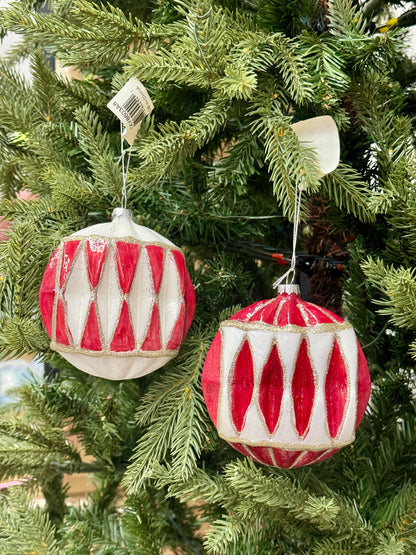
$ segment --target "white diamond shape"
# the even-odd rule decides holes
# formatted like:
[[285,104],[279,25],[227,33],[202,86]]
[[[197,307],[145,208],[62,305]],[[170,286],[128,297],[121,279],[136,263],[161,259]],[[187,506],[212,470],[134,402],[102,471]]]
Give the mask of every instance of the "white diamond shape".
[[131,319],[135,339],[140,347],[145,339],[150,321],[155,297],[153,278],[150,263],[146,249],[143,246],[140,250],[139,258],[129,296],[129,300]]
[[180,312],[182,297],[180,288],[181,284],[178,271],[172,251],[168,250],[165,255],[164,260],[164,267],[161,286],[159,293],[159,304],[160,324],[162,347],[166,349],[166,345],[169,340]]
[[330,443],[330,439],[326,425],[326,412],[325,385],[329,362],[332,351],[334,340],[334,332],[324,332],[322,333],[312,333],[308,334],[309,354],[312,366],[315,370],[315,398],[310,421],[309,431],[305,437],[305,442],[319,445]]
[[91,289],[88,277],[85,249],[80,249],[79,253],[74,262],[69,276],[66,282],[64,296],[67,307],[67,314],[68,324],[75,346],[79,346],[82,338],[86,322],[87,313],[90,305],[91,293]]
[[123,295],[119,284],[117,267],[115,260],[115,250],[113,245],[109,245],[107,256],[103,266],[101,279],[96,291],[98,313],[98,317],[101,324],[102,331],[104,338],[104,343],[108,345],[111,341],[117,326],[123,300]]

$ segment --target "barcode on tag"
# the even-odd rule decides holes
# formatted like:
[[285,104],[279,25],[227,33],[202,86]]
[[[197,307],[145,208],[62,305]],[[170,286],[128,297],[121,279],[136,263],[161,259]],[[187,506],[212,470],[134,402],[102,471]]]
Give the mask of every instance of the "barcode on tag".
[[146,113],[144,107],[142,106],[141,101],[137,98],[135,94],[132,94],[125,103],[123,107],[131,117],[134,126],[145,117]]
[[135,78],[131,78],[113,98],[107,105],[107,106],[121,121],[128,131],[137,126],[153,109],[153,104],[145,88],[141,82]]

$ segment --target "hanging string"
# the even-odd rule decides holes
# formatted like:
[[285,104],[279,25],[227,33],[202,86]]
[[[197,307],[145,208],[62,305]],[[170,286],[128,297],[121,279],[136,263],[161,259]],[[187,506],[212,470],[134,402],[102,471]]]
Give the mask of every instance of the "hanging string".
[[290,268],[272,284],[275,290],[286,278],[286,284],[289,284],[289,278],[290,274],[292,274],[290,284],[293,284],[295,278],[296,268],[296,250],[298,234],[300,220],[301,204],[303,185],[296,185],[295,194],[295,202],[294,223],[293,234],[292,255]]
[[125,158],[126,152],[124,148],[123,130],[123,126],[120,120],[120,127],[121,149],[120,147],[121,152],[120,161],[121,159],[122,171],[123,182],[122,191],[122,208],[126,210],[127,202],[127,179],[130,162],[132,146],[130,145],[128,151],[127,162],[125,162]]

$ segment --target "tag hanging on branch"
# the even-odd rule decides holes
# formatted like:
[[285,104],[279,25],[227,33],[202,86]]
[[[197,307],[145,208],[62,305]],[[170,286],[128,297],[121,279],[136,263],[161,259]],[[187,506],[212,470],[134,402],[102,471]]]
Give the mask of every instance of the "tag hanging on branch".
[[126,183],[128,167],[124,166],[124,150],[122,147],[123,189],[123,207],[114,209],[112,221],[85,228],[63,239],[51,258],[45,272],[39,294],[40,307],[45,327],[51,339],[51,347],[77,368],[95,376],[116,380],[135,378],[153,372],[175,357],[191,324],[195,310],[195,294],[182,251],[166,238],[151,229],[133,223],[130,210],[126,209]]
[[125,128],[122,134],[122,139],[124,139],[132,146],[142,122],[145,117],[151,113],[154,107],[152,102],[143,84],[137,78],[131,78],[110,101],[107,106],[117,117]]
[[340,160],[340,144],[338,130],[335,122],[331,116],[319,116],[292,124],[291,127],[296,134],[302,146],[306,147],[313,150],[315,154],[315,158],[316,172],[319,178],[321,178],[336,169]]
[[[318,116],[291,125],[292,130],[295,132],[301,145],[313,151],[314,157],[316,175],[320,179],[332,171],[338,166],[340,159],[340,143],[338,130],[334,120],[331,116]],[[296,186],[295,193],[295,205],[293,239],[291,265],[288,271],[274,282],[273,287],[275,288],[292,274],[292,284],[294,280],[296,264],[296,249],[301,209],[303,186]]]
[[[297,189],[291,268],[275,284],[279,291],[276,298],[258,302],[240,311],[221,325],[207,354],[202,375],[202,389],[209,414],[220,436],[238,451],[260,463],[283,468],[293,468],[323,461],[354,440],[355,430],[363,416],[369,399],[371,384],[367,363],[352,326],[337,315],[321,307],[301,300],[298,285],[287,283],[291,273],[294,281],[297,233],[300,215],[301,190]],[[301,141],[315,150],[317,170],[321,176],[336,168],[339,160],[339,141],[334,121],[325,117],[312,119],[293,126]],[[332,147],[330,155],[325,144]],[[310,130],[316,129],[316,137]],[[286,284],[280,284],[286,278]]]

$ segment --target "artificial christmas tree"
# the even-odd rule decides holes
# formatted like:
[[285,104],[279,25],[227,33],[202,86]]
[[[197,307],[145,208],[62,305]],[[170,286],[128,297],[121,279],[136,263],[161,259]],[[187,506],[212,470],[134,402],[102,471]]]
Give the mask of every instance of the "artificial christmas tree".
[[[5,61],[0,67],[0,213],[9,221],[8,240],[0,245],[0,353],[2,358],[37,353],[55,369],[45,381],[31,378],[16,391],[17,404],[2,408],[0,423],[0,469],[3,480],[20,478],[22,484],[0,490],[0,553],[151,554],[167,552],[228,554],[412,554],[415,549],[414,512],[416,421],[414,401],[415,260],[414,64],[406,55],[407,37],[400,26],[379,34],[377,27],[391,20],[391,8],[398,2],[341,0],[176,1],[134,2],[119,0],[113,5],[57,1],[49,4],[50,13],[38,13],[38,3],[16,2],[1,12],[1,29],[21,32],[24,42],[11,56],[31,55],[32,82],[24,82]],[[373,380],[372,400],[352,443],[324,462],[287,471],[258,465],[239,454],[218,436],[207,414],[201,388],[201,370],[218,326],[243,307],[272,296],[270,285],[278,269],[273,261],[290,259],[297,188],[304,187],[301,209],[299,265],[305,295],[314,296],[323,269],[328,288],[319,290],[321,306],[340,304],[359,337]],[[113,207],[122,205],[123,185],[127,188],[129,204],[137,223],[158,232],[183,250],[198,299],[194,322],[176,357],[163,368],[135,380],[109,381],[81,372],[50,348],[37,301],[44,270],[60,241],[78,230],[109,221]],[[144,82],[155,109],[143,123],[132,147],[130,173],[125,183],[119,163],[120,126],[106,105],[132,76]],[[330,115],[335,121],[341,137],[341,164],[322,180],[315,170],[314,153],[301,143],[291,126],[313,117]],[[90,473],[96,484],[96,491],[80,506],[71,506],[66,497],[65,476],[78,472]],[[63,66],[75,65],[83,79],[68,81],[50,69],[53,57]],[[39,196],[35,203],[16,198],[23,188]],[[340,264],[343,268],[342,296],[338,276],[330,278]],[[41,493],[46,503],[36,507],[32,499]]]

